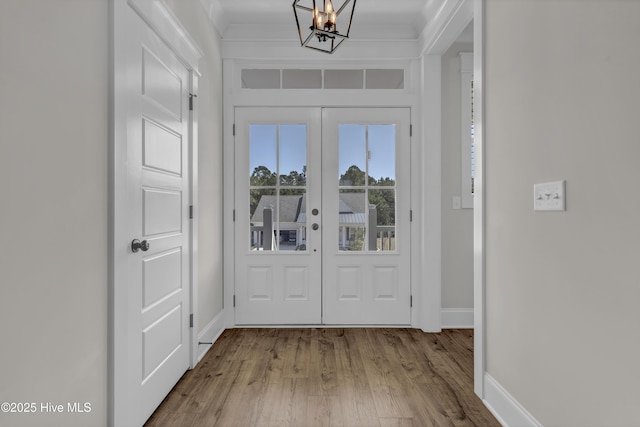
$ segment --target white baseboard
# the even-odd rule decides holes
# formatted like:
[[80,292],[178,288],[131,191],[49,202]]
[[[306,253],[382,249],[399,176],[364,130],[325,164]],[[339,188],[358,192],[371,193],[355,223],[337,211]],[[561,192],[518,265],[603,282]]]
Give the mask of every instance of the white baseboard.
[[474,329],[474,312],[473,308],[443,308],[441,311],[441,329]]
[[[209,323],[198,335],[198,342],[207,342],[214,343],[219,337],[225,329],[224,322],[224,309],[219,314],[214,317]],[[198,362],[203,358],[207,351],[211,348],[212,344],[203,344],[198,346]]]
[[489,374],[485,372],[484,379],[484,398],[483,402],[501,424],[505,427],[542,427],[542,425]]

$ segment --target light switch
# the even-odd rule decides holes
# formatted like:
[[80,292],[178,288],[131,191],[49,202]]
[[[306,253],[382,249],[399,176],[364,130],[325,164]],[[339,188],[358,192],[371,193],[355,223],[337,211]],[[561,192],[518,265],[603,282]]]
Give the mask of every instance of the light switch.
[[534,211],[566,211],[565,182],[563,179],[562,181],[558,181],[534,184]]

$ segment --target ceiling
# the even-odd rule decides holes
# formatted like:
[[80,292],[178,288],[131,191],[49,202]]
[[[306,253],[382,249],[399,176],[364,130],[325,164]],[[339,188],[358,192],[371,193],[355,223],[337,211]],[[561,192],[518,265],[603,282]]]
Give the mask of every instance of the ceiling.
[[[297,38],[297,33],[293,11],[293,0],[200,0],[207,10],[223,39],[249,39],[258,36],[262,39],[284,40]],[[414,40],[419,38],[431,19],[438,14],[446,0],[361,0],[356,3],[351,30],[351,37],[372,40],[383,38],[392,39]],[[345,0],[333,0],[336,10]],[[312,0],[302,0],[304,5],[312,5]]]
[[[270,22],[290,22],[293,15],[292,10],[292,0],[218,0],[228,19],[232,23],[260,23],[266,20]],[[421,13],[426,4],[425,0],[362,0],[356,3],[357,17],[361,21],[382,22],[389,20],[401,23],[412,24]],[[344,0],[333,0],[336,8]],[[303,0],[301,4],[312,4],[311,0]]]

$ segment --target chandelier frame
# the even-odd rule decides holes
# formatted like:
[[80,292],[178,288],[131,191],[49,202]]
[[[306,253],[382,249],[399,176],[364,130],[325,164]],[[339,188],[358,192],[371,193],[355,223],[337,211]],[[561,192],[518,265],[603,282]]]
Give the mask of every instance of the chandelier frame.
[[[312,8],[301,3],[305,0],[294,0],[292,5],[300,40],[301,46],[332,55],[335,51],[349,36],[352,21],[355,8],[356,0],[336,0],[335,3],[340,3],[340,7],[337,10],[333,9],[334,0],[312,0]],[[318,26],[317,14],[321,15],[327,18],[327,5],[331,3],[331,8],[334,12],[335,22],[331,22],[328,18],[322,27]],[[346,32],[340,33],[337,29],[337,19],[342,13],[347,13],[349,18],[346,25]],[[307,14],[313,25],[301,27],[301,18]],[[316,2],[322,6],[322,11],[318,11]],[[299,13],[302,15],[299,19]],[[308,35],[304,35],[308,31]]]

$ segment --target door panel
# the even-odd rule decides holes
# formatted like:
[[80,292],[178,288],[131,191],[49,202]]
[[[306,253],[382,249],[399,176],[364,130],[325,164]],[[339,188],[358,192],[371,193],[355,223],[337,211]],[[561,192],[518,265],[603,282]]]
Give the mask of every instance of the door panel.
[[319,129],[320,111],[316,109],[294,108],[236,108],[236,163],[235,167],[236,205],[235,239],[236,277],[236,324],[321,324],[321,230],[312,230],[312,222],[320,224],[320,214],[313,215],[314,209],[320,209],[321,171]]
[[143,150],[143,166],[152,169],[173,173],[177,175],[182,175],[182,140],[181,135],[175,133],[157,123],[155,123],[144,117],[143,122],[144,141]]
[[410,324],[410,153],[409,136],[410,116],[408,108],[371,108],[367,109],[324,109],[323,114],[323,230],[323,266],[324,324],[381,324],[385,325]]
[[182,95],[185,83],[184,79],[169,66],[157,56],[158,52],[151,52],[148,48],[143,46],[142,55],[142,71],[143,75],[142,86],[142,94],[151,99],[171,113],[174,118],[181,120],[183,111],[182,104]]
[[[117,367],[115,390],[119,400],[114,417],[114,425],[142,425],[167,395],[189,366],[189,287],[190,239],[187,218],[190,195],[188,156],[189,126],[187,110],[188,102],[189,72],[173,52],[143,21],[131,8],[126,7],[121,24],[127,24],[127,40],[118,44],[118,54],[126,64],[127,72],[117,76],[122,91],[116,92],[115,103],[123,114],[122,121],[126,126],[121,144],[127,147],[122,176],[115,178],[124,184],[116,188],[116,226],[116,256],[126,257],[126,285],[115,284],[127,296],[121,300],[126,307],[115,307],[118,330],[126,332],[126,344],[115,348],[127,353],[122,366]],[[133,239],[146,240],[149,246],[136,251],[130,246]],[[118,195],[120,190],[127,194]]]

